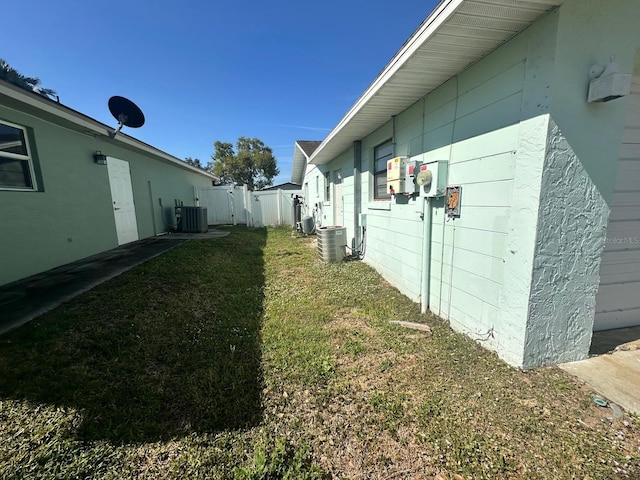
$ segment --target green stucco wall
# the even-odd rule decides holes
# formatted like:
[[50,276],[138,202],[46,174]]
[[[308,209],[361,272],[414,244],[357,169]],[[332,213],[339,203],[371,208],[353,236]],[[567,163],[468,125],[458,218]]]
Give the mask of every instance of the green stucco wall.
[[[362,213],[367,214],[367,249],[365,261],[373,266],[391,283],[411,299],[420,301],[424,247],[424,200],[420,198],[376,201],[372,198],[374,148],[390,139],[395,131],[395,154],[399,156],[420,156],[423,161],[448,160],[448,185],[463,185],[462,216],[456,220],[446,220],[443,199],[432,200],[432,216],[429,309],[450,321],[453,328],[464,332],[500,354],[508,362],[519,366],[522,362],[526,331],[537,218],[537,204],[544,155],[530,156],[530,146],[545,144],[546,129],[529,129],[526,122],[548,113],[558,15],[554,11],[521,34],[402,112],[378,129],[362,139]],[[327,165],[332,170],[336,168],[353,169],[353,154],[351,149]],[[532,208],[527,217],[520,217],[521,208]],[[514,285],[506,276],[515,274],[518,280]],[[532,198],[537,202],[532,205],[522,204]],[[518,209],[514,215],[514,202]]]
[[[87,134],[80,133],[0,105],[0,120],[30,128],[32,135],[31,141],[42,178],[41,191],[34,192],[0,191],[0,200],[5,228],[0,239],[0,285],[5,284],[118,246],[113,213],[107,167],[93,163],[93,151],[100,150],[106,154],[129,162],[137,218],[139,238],[145,238],[166,230],[159,206],[159,199],[171,207],[175,198],[181,199],[187,205],[194,205],[193,186],[211,186],[211,179],[125,147],[105,138],[99,139]],[[153,201],[149,192],[149,180],[152,186]]]
[[[528,367],[581,359],[587,355],[591,336],[601,254],[605,240],[609,201],[615,184],[627,99],[598,104],[587,103],[588,73],[594,63],[606,64],[614,54],[622,73],[631,73],[640,47],[640,31],[636,25],[640,15],[640,3],[636,0],[566,0],[562,6],[540,17],[533,25],[362,139],[361,213],[367,213],[367,252],[365,260],[403,293],[415,301],[420,300],[424,237],[422,221],[423,199],[398,198],[391,201],[373,201],[373,148],[395,136],[395,156],[419,156],[423,161],[448,160],[448,185],[462,185],[461,218],[446,220],[442,200],[433,200],[429,308],[449,321],[452,327],[483,343],[512,365]],[[351,149],[327,165],[331,168],[353,169],[353,153]]]
[[559,10],[559,27],[555,62],[551,108],[552,117],[568,143],[574,150],[586,172],[592,179],[603,197],[609,202],[615,182],[626,107],[625,98],[603,103],[587,103],[589,69],[596,63],[606,65],[613,55],[620,66],[620,73],[633,73],[636,53],[640,48],[640,31],[637,26],[640,16],[640,3],[636,0],[566,0]]

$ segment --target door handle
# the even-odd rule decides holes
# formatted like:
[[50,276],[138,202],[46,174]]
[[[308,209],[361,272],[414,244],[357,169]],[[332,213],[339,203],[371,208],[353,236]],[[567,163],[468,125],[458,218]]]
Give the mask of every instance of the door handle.
[[114,211],[120,210],[122,208],[118,207],[114,207]]

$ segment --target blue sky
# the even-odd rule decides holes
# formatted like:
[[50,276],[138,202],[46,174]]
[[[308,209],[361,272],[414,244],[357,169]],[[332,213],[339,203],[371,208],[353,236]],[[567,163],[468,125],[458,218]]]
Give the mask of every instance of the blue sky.
[[290,181],[294,140],[322,140],[336,124],[438,2],[434,0],[326,0],[315,2],[232,0],[137,0],[121,1],[36,0],[28,3],[8,2],[3,6],[3,24],[0,57],[26,76],[39,76],[44,87],[56,89],[62,103],[113,127],[117,124],[107,109],[108,98],[117,94],[131,99],[145,112],[146,124],[140,129],[125,128],[124,132],[180,158],[190,157],[209,162],[215,140],[235,143],[238,136],[257,137],[273,149],[281,172],[274,183]]

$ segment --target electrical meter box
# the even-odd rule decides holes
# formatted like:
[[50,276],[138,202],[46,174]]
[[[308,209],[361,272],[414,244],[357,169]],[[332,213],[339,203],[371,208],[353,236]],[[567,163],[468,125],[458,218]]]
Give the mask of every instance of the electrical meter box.
[[400,194],[404,194],[405,190],[405,185],[406,165],[408,161],[408,157],[396,157],[391,159],[387,163],[387,192],[392,195]]
[[417,174],[419,173],[419,169],[420,163],[414,160],[407,160],[405,167],[405,176],[404,195],[413,195],[419,192],[419,187],[416,181]]
[[416,176],[416,184],[420,187],[420,196],[431,197],[439,197],[444,196],[446,192],[447,177],[447,161],[442,160],[424,163],[419,166],[419,170]]

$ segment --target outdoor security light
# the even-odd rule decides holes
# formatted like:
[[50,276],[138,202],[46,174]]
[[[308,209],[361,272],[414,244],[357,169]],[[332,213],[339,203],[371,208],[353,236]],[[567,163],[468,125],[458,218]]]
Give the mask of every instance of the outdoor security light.
[[107,156],[100,151],[95,151],[93,155],[94,161],[96,164],[101,165],[107,165]]

